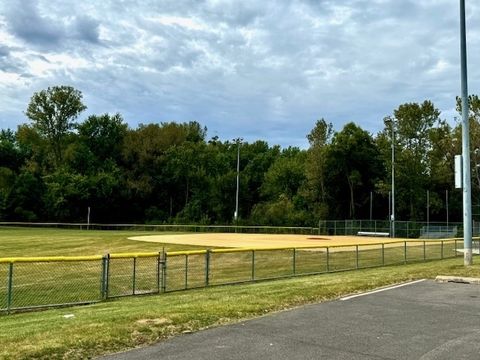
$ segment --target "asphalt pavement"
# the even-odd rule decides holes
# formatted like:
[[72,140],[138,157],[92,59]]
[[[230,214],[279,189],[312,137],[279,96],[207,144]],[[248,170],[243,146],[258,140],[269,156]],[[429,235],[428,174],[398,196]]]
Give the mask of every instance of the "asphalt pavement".
[[239,360],[252,359],[271,360],[296,359],[419,359],[425,360],[480,359],[480,285],[452,283],[438,283],[427,280],[360,296],[306,306],[231,325],[214,328],[175,337],[151,346],[105,357],[105,360],[129,360],[152,359]]

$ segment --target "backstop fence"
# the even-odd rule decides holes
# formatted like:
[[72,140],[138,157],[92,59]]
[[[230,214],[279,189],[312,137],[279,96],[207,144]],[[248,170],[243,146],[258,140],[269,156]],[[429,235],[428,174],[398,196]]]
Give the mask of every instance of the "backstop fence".
[[[0,312],[7,313],[46,307],[93,303],[116,297],[147,294],[156,294],[219,285],[250,282],[288,277],[326,273],[450,258],[457,256],[457,245],[462,245],[461,240],[447,240],[401,241],[360,245],[296,248],[256,249],[219,249],[173,252],[126,254],[113,254],[102,256],[17,258],[0,258]],[[475,241],[478,248],[480,242]]]

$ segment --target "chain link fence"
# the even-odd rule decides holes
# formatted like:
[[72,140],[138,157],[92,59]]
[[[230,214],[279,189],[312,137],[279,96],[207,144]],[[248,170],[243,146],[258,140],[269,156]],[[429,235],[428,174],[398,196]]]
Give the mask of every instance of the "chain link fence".
[[[462,245],[461,240],[418,240],[358,245],[299,248],[259,249],[220,249],[174,252],[131,254],[114,254],[103,256],[74,257],[18,258],[5,258],[0,260],[0,311],[8,313],[18,311],[57,306],[92,303],[116,297],[149,294],[154,294],[220,285],[249,282],[261,280],[325,273],[451,258],[457,256],[458,245]],[[476,239],[474,248],[480,248],[480,243]]]
[[[49,223],[9,222],[0,222],[0,226],[17,227],[28,227],[91,230],[108,230],[174,232],[229,233],[240,233],[253,234],[257,233],[270,234],[326,235],[357,235],[361,232],[366,232],[378,234],[386,234],[391,237],[400,238],[445,239],[459,237],[463,232],[463,222],[428,222],[406,221],[372,220],[320,220],[317,227],[293,227],[259,226],[212,225],[152,224],[125,224]],[[474,236],[480,236],[480,222],[474,221],[472,229]]]
[[[345,235],[349,236],[361,233],[385,234],[385,236],[400,238],[444,239],[459,237],[463,232],[463,223],[459,222],[427,222],[405,221],[371,220],[320,220],[317,228],[318,234],[327,235]],[[473,233],[476,237],[480,234],[480,223],[474,221],[473,228]]]
[[99,224],[93,223],[89,224],[85,223],[44,223],[22,222],[0,222],[0,226],[18,227],[52,228],[67,229],[90,230],[123,230],[170,232],[194,232],[217,233],[244,233],[253,234],[257,233],[278,234],[288,234],[311,235],[318,233],[318,228],[314,227],[290,227],[268,226],[256,226],[212,225],[198,225],[166,224],[157,225],[153,224]]

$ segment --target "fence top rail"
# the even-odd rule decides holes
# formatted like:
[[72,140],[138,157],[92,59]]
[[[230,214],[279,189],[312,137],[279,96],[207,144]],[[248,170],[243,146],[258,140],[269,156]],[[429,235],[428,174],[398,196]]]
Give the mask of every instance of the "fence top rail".
[[189,255],[199,255],[207,253],[207,250],[188,250],[186,251],[180,251],[166,252],[167,256],[172,256]]
[[92,256],[59,256],[37,257],[20,257],[0,258],[0,263],[18,263],[39,262],[60,262],[83,261],[93,261],[100,260],[104,257],[101,255],[96,255]]

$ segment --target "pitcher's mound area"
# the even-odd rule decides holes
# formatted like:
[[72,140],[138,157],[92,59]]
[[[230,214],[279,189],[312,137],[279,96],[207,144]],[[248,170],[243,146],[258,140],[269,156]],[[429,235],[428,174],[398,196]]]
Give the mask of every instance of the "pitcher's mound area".
[[357,245],[368,244],[389,243],[396,240],[383,239],[372,237],[338,236],[323,236],[301,235],[283,235],[261,234],[218,233],[194,233],[190,234],[138,236],[129,238],[131,240],[162,243],[189,245],[208,247],[257,248],[301,247],[316,247],[340,245]]

